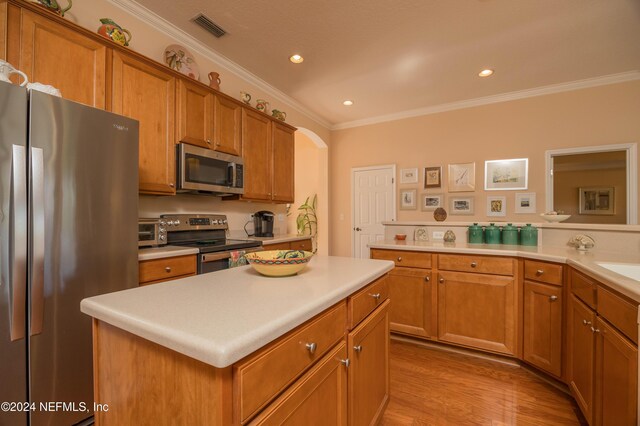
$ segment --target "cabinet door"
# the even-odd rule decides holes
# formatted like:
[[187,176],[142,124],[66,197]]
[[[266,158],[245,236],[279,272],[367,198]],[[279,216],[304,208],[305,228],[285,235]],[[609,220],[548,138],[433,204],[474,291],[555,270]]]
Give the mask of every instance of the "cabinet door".
[[595,411],[596,415],[595,424],[606,426],[637,425],[638,357],[638,348],[602,319],[598,318],[596,324],[597,333],[596,368],[596,395]]
[[263,115],[245,108],[243,108],[242,124],[243,136],[244,182],[244,199],[253,200],[271,201],[272,193],[272,180],[271,176],[272,164],[271,129],[271,120]]
[[17,67],[27,74],[30,81],[54,86],[60,90],[64,98],[99,108],[105,109],[106,73],[106,46],[58,23],[22,8],[19,35],[10,30],[8,43],[20,45],[19,60],[9,60]]
[[595,328],[595,313],[571,293],[568,308],[567,345],[568,355],[568,376],[570,389],[588,423],[592,425],[594,394],[595,338],[594,332]]
[[275,122],[272,123],[273,133],[273,201],[293,203],[294,201],[294,130]]
[[525,281],[524,286],[524,360],[560,378],[562,370],[561,352],[562,346],[562,287]]
[[514,354],[517,335],[516,323],[517,313],[517,290],[514,279],[508,276],[450,272],[440,272],[438,279],[438,336],[440,340],[472,347],[501,353]]
[[254,425],[289,425],[293,426],[307,424],[333,426],[347,426],[347,369],[341,361],[346,359],[347,353],[344,341],[333,349],[307,373],[290,387],[277,399],[249,424]]
[[386,301],[348,335],[348,351],[351,364],[349,368],[348,388],[349,424],[353,426],[377,424],[383,413],[389,399],[389,320],[388,309],[390,301]]
[[425,337],[433,337],[434,311],[435,287],[431,282],[431,270],[396,267],[389,274],[389,292],[391,301],[390,314],[390,324],[391,330],[413,335]]
[[126,55],[114,52],[113,57],[113,77],[112,108],[113,112],[139,120],[139,192],[165,194],[175,194],[175,144],[174,140],[175,88],[175,81],[174,77],[157,68]]
[[215,102],[215,118],[214,122],[215,136],[214,138],[215,142],[213,149],[222,152],[237,156],[241,156],[242,152],[241,141],[241,129],[242,107],[238,104],[228,99],[218,96],[214,96]]
[[207,148],[213,148],[214,95],[206,89],[185,80],[179,79],[177,85],[177,107],[176,122],[177,134],[176,141],[183,142]]

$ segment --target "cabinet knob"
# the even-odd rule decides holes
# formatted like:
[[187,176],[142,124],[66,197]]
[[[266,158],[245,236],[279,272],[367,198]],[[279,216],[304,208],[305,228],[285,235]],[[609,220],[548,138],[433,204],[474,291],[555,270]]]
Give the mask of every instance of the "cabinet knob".
[[424,280],[426,281],[424,282],[430,282],[430,276],[425,276]]
[[593,324],[591,323],[593,322],[583,319],[583,325],[585,326]]
[[362,351],[362,346],[360,345],[355,346],[353,347],[354,351],[359,353],[360,352]]
[[594,328],[593,326],[591,327],[590,327],[592,332],[595,333],[600,333],[600,330],[598,328]]
[[345,365],[346,368],[347,366],[347,369],[350,365],[350,361],[347,357],[347,359],[341,359],[340,362]]
[[380,299],[381,295],[380,293],[376,293],[374,294],[368,294],[372,297],[377,301]]
[[172,270],[171,267],[167,266],[166,268],[165,266],[165,271],[169,273]]
[[308,350],[310,354],[314,354],[317,348],[317,344],[313,342],[312,343],[308,343],[305,345]]
[[174,183],[169,183],[169,185],[172,189],[174,187]]
[[206,140],[207,145],[211,145],[211,140],[209,139]]
[[445,279],[441,277],[439,279],[439,283],[444,283],[445,281]]
[[536,270],[536,274],[537,276],[541,276],[544,272],[545,271],[541,269],[537,269],[539,270]]
[[402,260],[402,257],[398,257],[397,260],[399,262],[403,261]]
[[558,296],[554,295],[553,295],[549,297],[549,300],[553,302],[553,301],[557,301],[558,300]]
[[477,263],[475,262],[471,262],[471,265],[469,265],[473,268],[477,267]]
[[220,146],[220,142],[216,142],[215,144],[216,146]]

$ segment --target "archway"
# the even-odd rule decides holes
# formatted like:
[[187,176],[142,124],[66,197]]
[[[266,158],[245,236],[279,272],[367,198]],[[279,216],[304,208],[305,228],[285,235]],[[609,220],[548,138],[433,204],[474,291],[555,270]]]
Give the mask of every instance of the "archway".
[[296,233],[296,219],[298,215],[298,208],[307,198],[317,194],[318,233],[316,242],[318,250],[317,254],[327,255],[329,247],[328,216],[329,212],[328,205],[328,145],[314,132],[305,128],[298,128],[295,134],[295,202],[291,205],[288,228],[291,233]]

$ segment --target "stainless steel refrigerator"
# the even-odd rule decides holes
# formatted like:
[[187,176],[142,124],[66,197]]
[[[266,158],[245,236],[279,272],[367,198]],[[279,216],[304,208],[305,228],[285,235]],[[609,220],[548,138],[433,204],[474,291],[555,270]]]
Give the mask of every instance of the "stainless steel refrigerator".
[[0,402],[10,402],[0,410],[0,425],[72,425],[91,417],[93,409],[92,350],[91,319],[80,312],[79,305],[83,298],[137,286],[138,277],[137,254],[138,180],[138,122],[124,117],[35,91],[28,94],[26,90],[0,81]]

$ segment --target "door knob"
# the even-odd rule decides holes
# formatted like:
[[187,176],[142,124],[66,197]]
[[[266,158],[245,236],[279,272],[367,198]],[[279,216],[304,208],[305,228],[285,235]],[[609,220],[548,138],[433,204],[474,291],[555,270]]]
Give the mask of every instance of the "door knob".
[[362,229],[358,227],[355,227],[354,230],[357,231],[361,231]]

